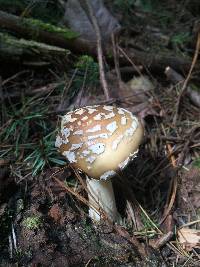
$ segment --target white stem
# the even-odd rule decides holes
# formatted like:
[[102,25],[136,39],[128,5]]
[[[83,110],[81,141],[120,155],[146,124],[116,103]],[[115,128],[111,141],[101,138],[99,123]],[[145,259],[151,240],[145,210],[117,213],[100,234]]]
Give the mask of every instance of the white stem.
[[88,196],[89,202],[89,215],[92,220],[96,221],[100,221],[101,217],[101,213],[93,208],[91,207],[96,206],[97,206],[101,208],[107,215],[110,220],[115,221],[117,220],[117,216],[118,216],[113,189],[111,180],[109,178],[107,181],[103,180],[102,181],[93,179],[90,179],[87,177],[86,181],[89,192]]

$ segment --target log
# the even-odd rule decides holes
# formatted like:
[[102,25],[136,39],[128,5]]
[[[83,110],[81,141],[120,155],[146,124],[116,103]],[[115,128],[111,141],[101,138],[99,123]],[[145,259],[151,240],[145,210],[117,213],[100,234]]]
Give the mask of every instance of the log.
[[94,42],[91,46],[91,42],[77,38],[79,35],[66,27],[64,28],[58,27],[48,23],[45,23],[39,20],[27,18],[23,18],[1,11],[0,12],[0,29],[3,29],[13,33],[19,37],[23,38],[37,41],[51,45],[72,50],[73,52],[84,53],[88,53],[95,54],[96,49]]
[[41,43],[34,41],[22,39],[18,39],[12,36],[5,33],[0,33],[0,62],[10,62],[19,63],[23,65],[41,66],[48,65],[57,61],[62,60],[62,62],[66,62],[67,59],[70,52],[69,50],[62,48]]
[[[30,39],[51,45],[69,49],[75,53],[85,53],[96,57],[96,44],[88,40],[80,38],[78,34],[74,32],[67,28],[62,28],[33,19],[21,18],[17,16],[6,13],[7,12],[0,11],[0,29],[4,29],[26,39]],[[161,55],[155,52],[147,51],[141,51],[132,48],[128,48],[126,50],[127,58],[124,54],[120,54],[119,60],[120,65],[125,66],[132,65],[131,60],[136,65],[142,65],[148,68],[153,71],[159,71],[163,73],[165,68],[169,66],[179,72],[184,73],[188,72],[191,64],[191,59],[186,57],[178,57],[170,54],[170,49],[169,54]],[[113,63],[112,48],[109,44],[107,44],[105,53],[109,62]]]

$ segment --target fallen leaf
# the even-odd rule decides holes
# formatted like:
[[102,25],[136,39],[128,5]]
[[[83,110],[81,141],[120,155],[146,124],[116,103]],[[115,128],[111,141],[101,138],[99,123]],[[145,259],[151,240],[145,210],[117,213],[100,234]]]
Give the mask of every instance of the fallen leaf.
[[[65,6],[65,12],[63,22],[69,26],[70,28],[79,33],[81,38],[96,42],[96,33],[91,20],[87,6],[86,0],[68,0]],[[91,7],[96,18],[100,29],[102,39],[105,41],[110,39],[111,34],[120,31],[121,27],[117,20],[112,16],[108,10],[104,5],[102,0],[90,0]]]
[[179,229],[177,233],[178,235],[178,239],[181,244],[182,244],[183,248],[187,250],[187,251],[191,251],[194,248],[200,248],[200,230],[192,229],[184,227],[180,229]]

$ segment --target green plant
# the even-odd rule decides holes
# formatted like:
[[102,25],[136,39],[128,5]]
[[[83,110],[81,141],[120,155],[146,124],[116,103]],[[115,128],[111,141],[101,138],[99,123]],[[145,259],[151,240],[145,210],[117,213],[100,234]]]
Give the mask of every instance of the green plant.
[[79,57],[77,62],[75,64],[75,68],[77,68],[79,73],[75,81],[77,87],[83,84],[84,74],[86,74],[85,83],[86,86],[95,86],[99,81],[99,70],[98,63],[94,61],[95,60],[91,57],[87,55],[84,55]]
[[48,108],[43,103],[42,99],[26,98],[21,100],[21,102],[16,104],[10,104],[5,110],[7,122],[1,127],[0,138],[1,142],[0,149],[0,157],[8,160],[12,162],[12,166],[21,166],[23,170],[31,170],[33,175],[35,175],[45,167],[51,164],[61,165],[66,164],[59,157],[56,151],[55,144],[54,146],[56,132],[54,123],[49,119],[48,112]]
[[172,35],[171,41],[173,44],[177,46],[178,45],[182,45],[186,43],[190,40],[191,37],[189,32],[182,32],[177,34],[173,36]]
[[30,230],[34,230],[39,228],[42,224],[42,222],[41,217],[37,216],[38,215],[34,215],[29,217],[28,217],[23,220],[22,224],[27,228]]
[[65,161],[62,160],[58,158],[57,149],[56,151],[55,144],[55,130],[44,137],[41,138],[38,142],[32,149],[33,151],[26,157],[24,161],[31,165],[32,170],[32,174],[33,176],[43,169],[46,165],[50,165],[50,163],[54,163],[58,165],[66,165]]
[[198,168],[200,168],[200,158],[199,158],[197,159],[193,162],[193,165]]
[[99,83],[99,70],[98,63],[94,61],[94,59],[92,57],[85,55],[81,56],[80,56],[74,65],[75,70],[74,74],[75,73],[72,85],[68,93],[69,98],[72,99],[77,95],[81,88],[88,88],[86,87],[92,88],[96,88],[96,87]]
[[37,120],[41,120],[44,116],[45,109],[44,108],[39,110],[39,111],[33,109],[34,98],[30,98],[28,99],[22,99],[22,103],[21,105],[17,104],[11,104],[6,110],[7,122],[2,128],[2,130],[0,134],[0,140],[5,141],[3,142],[14,144],[14,153],[16,157],[19,155],[19,145],[26,142],[30,134],[30,130],[31,124],[35,123]]

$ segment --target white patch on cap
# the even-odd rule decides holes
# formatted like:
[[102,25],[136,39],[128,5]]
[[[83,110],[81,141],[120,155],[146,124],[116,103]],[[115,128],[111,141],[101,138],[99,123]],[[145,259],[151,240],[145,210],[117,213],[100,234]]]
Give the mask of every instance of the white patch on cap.
[[83,135],[83,130],[78,130],[74,132],[73,135]]
[[55,147],[60,148],[61,144],[62,146],[63,141],[61,137],[59,136],[61,135],[57,135],[55,143]]
[[105,144],[102,143],[99,143],[91,145],[88,149],[89,149],[95,154],[102,154],[105,150]]
[[126,167],[130,160],[129,156],[128,158],[123,161],[124,162],[119,163],[119,165],[118,165],[120,169],[124,169]]
[[94,108],[87,107],[88,113],[91,114],[95,112],[96,111],[98,110]]
[[88,136],[88,140],[90,140],[98,138],[103,138],[107,139],[109,137],[107,133],[103,133],[96,135]]
[[81,108],[79,109],[75,112],[75,114],[82,115],[85,111],[85,110]]
[[92,128],[85,131],[90,133],[91,132],[92,133],[98,131],[102,130],[101,129],[101,125],[97,125]]
[[61,134],[66,137],[68,137],[70,134],[70,129],[68,128],[62,128],[61,130]]
[[64,144],[68,144],[69,143],[69,139],[67,137],[66,139],[62,139],[62,143]]
[[101,120],[102,116],[100,113],[96,115],[92,118],[95,120]]
[[71,148],[69,149],[71,150],[69,151],[74,150],[81,148],[83,145],[83,143],[80,143],[76,144],[72,144]]
[[113,106],[103,106],[103,109],[109,111],[113,111]]
[[115,150],[116,150],[119,144],[123,138],[123,135],[118,136],[113,142],[112,145],[112,149]]
[[138,148],[135,152],[130,154],[129,157],[130,155],[131,160],[137,157],[137,155],[139,150]]
[[78,119],[76,118],[72,118],[68,121],[70,122],[74,122]]
[[66,114],[65,116],[64,114],[62,121],[62,125],[69,122],[73,122],[77,120],[77,118],[72,118],[72,114]]
[[83,156],[86,156],[90,154],[91,152],[87,150],[83,150],[82,152]]
[[128,136],[132,136],[136,130],[138,126],[138,121],[136,117],[134,117],[134,119],[132,123],[130,128],[126,130],[125,135]]
[[68,113],[62,117],[62,121],[63,123],[67,122],[71,119],[71,115],[73,114],[69,113],[71,114]]
[[91,156],[87,158],[86,161],[86,162],[93,163],[96,159],[96,157],[95,156]]
[[88,119],[88,116],[84,116],[81,120],[84,121]]
[[123,115],[125,114],[124,110],[122,108],[118,108],[118,114]]
[[92,140],[88,141],[87,144],[86,142],[87,146],[90,146],[94,144],[94,141],[90,141]]
[[64,157],[65,156],[69,161],[71,163],[77,162],[76,158],[75,157],[75,153],[71,151],[65,151],[62,153]]
[[106,127],[106,129],[112,133],[118,128],[116,121],[109,123]]
[[108,178],[113,176],[116,175],[116,172],[112,170],[105,172],[104,174],[100,176],[100,180],[107,180]]
[[136,130],[138,126],[138,120],[135,118],[131,125],[134,130]]
[[132,119],[136,117],[132,114],[133,113],[128,110],[124,109],[123,109],[126,113],[130,115]]
[[122,125],[126,125],[127,121],[127,119],[124,115],[122,118],[121,116],[121,123]]
[[115,117],[115,113],[113,112],[110,113],[105,115],[105,119],[109,119],[113,117]]
[[132,136],[134,134],[135,130],[135,129],[131,127],[125,131],[125,135],[128,136]]

